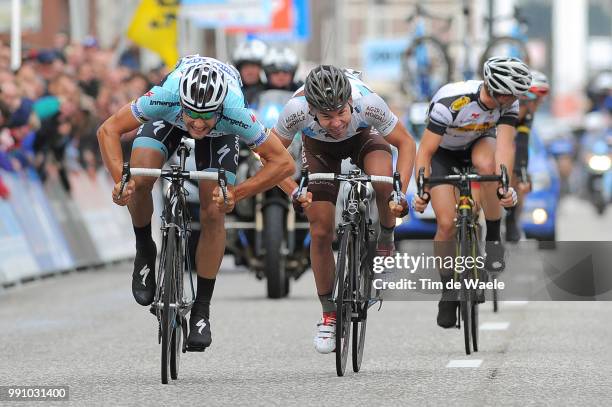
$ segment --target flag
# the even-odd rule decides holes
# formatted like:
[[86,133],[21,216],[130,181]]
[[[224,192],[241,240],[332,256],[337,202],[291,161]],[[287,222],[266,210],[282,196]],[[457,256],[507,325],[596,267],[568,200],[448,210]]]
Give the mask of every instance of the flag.
[[127,35],[135,44],[148,49],[158,54],[169,68],[173,67],[178,59],[177,28],[177,16],[180,0],[142,0],[136,11],[128,29]]

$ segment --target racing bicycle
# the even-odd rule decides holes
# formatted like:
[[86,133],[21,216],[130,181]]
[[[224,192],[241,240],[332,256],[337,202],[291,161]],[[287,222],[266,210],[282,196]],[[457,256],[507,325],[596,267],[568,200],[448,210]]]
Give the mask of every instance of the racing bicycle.
[[[419,169],[416,182],[418,196],[424,199],[424,187],[445,184],[453,185],[459,189],[459,198],[455,223],[456,229],[456,256],[459,257],[476,259],[482,252],[480,245],[478,222],[474,212],[474,202],[471,191],[471,182],[500,182],[504,193],[508,191],[509,179],[506,167],[502,164],[500,168],[500,175],[481,175],[473,173],[471,167],[467,166],[460,169],[453,167],[454,174],[436,177],[424,177],[424,167]],[[463,328],[466,355],[471,354],[471,350],[478,351],[479,334],[478,321],[478,304],[484,302],[484,290],[477,288],[473,282],[486,280],[486,271],[477,267],[478,262],[474,261],[473,266],[468,269],[459,271],[455,268],[453,275],[453,280],[461,283],[459,294],[459,303],[457,323],[457,328],[461,330],[461,320],[463,320]]]
[[397,171],[392,177],[363,174],[360,169],[351,170],[348,174],[322,173],[309,174],[307,169],[303,169],[297,195],[303,195],[310,181],[345,181],[351,186],[343,203],[342,218],[337,227],[337,233],[339,248],[336,265],[336,273],[334,287],[330,298],[336,305],[336,371],[338,376],[343,376],[345,372],[352,332],[352,366],[354,372],[359,372],[363,358],[368,308],[380,301],[378,298],[372,298],[372,286],[373,274],[372,265],[376,242],[375,230],[370,215],[370,199],[371,189],[367,189],[369,183],[388,183],[393,185],[395,202],[399,204],[402,196],[400,177]]
[[[158,333],[158,341],[161,345],[161,384],[168,384],[168,374],[173,381],[178,378],[180,352],[205,350],[198,348],[188,348],[186,339],[188,334],[186,316],[192,308],[195,298],[191,260],[189,253],[189,237],[191,233],[191,220],[186,199],[185,180],[217,180],[224,198],[227,203],[227,181],[225,172],[221,167],[218,172],[200,171],[185,171],[185,163],[191,149],[182,141],[177,150],[178,164],[171,164],[169,169],[137,168],[130,168],[128,163],[124,163],[120,191],[122,192],[126,182],[133,176],[161,177],[170,183],[166,192],[164,208],[162,214],[162,245],[156,283],[156,290],[154,300],[151,306],[151,311],[157,318],[159,326]],[[187,270],[189,274],[190,292],[184,293],[184,275]]]

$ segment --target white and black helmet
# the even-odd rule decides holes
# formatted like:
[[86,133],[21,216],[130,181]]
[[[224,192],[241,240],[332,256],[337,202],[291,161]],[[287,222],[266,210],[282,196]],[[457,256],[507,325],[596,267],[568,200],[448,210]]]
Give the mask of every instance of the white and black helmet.
[[484,77],[484,82],[491,91],[498,94],[519,96],[524,94],[529,90],[532,78],[530,71],[527,65],[519,59],[511,57],[492,57],[485,62],[483,67]]
[[212,64],[206,63],[191,66],[182,74],[179,85],[180,93],[181,105],[191,110],[198,112],[209,112],[218,110],[223,104],[228,91],[228,84],[224,73]]
[[255,64],[261,66],[263,60],[266,55],[267,49],[267,45],[263,42],[259,40],[252,40],[239,44],[233,54],[233,63],[239,70],[242,64],[249,63]]
[[293,75],[298,68],[299,60],[297,54],[291,49],[286,47],[281,49],[273,48],[270,49],[262,61],[263,67],[266,74],[277,72],[288,72]]

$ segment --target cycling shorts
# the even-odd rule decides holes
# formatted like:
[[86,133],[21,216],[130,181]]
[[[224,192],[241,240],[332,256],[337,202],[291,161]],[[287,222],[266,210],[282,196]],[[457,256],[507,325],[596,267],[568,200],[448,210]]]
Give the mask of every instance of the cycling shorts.
[[[195,160],[197,171],[215,171],[220,167],[225,169],[228,183],[234,185],[236,178],[235,174],[237,166],[239,150],[239,135],[225,134],[221,136],[211,137],[207,136],[199,140],[195,140]],[[164,163],[176,151],[182,138],[191,138],[188,132],[177,127],[166,121],[158,120],[141,125],[134,140],[132,149],[147,148],[159,151],[164,157]]]
[[[371,151],[387,151],[391,160],[391,149],[389,144],[376,130],[368,129],[356,135],[341,142],[326,142],[303,136],[302,163],[308,167],[310,173],[340,173],[342,160],[348,158],[359,167],[363,169],[364,159]],[[336,204],[339,187],[339,181],[313,181],[308,183],[308,190],[313,194],[313,201],[328,201]]]

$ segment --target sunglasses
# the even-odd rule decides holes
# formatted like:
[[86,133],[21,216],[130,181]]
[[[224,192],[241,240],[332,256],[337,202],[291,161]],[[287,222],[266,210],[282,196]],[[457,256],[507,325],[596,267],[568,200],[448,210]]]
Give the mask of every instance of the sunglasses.
[[217,117],[218,113],[216,111],[212,112],[197,112],[183,107],[183,111],[186,115],[192,119],[196,119],[209,120],[214,118]]

